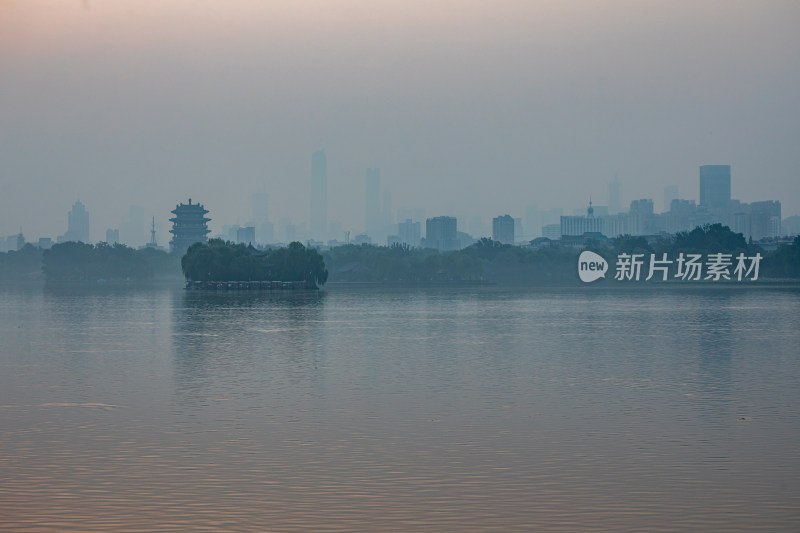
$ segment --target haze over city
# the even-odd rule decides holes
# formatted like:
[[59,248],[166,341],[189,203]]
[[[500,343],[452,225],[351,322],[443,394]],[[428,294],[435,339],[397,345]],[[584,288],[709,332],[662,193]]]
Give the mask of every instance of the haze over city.
[[608,181],[620,180],[623,206],[638,198],[651,198],[660,207],[664,185],[677,185],[680,198],[699,199],[698,167],[707,164],[732,165],[732,196],[743,201],[781,200],[784,217],[799,213],[800,63],[800,6],[794,2],[572,2],[404,2],[38,1],[0,1],[0,235],[55,236],[65,233],[68,209],[79,199],[91,214],[91,240],[103,240],[106,229],[125,223],[130,205],[143,206],[146,219],[157,218],[160,243],[166,245],[169,211],[191,197],[211,210],[213,234],[226,225],[250,222],[252,193],[269,193],[269,220],[309,224],[311,153],[323,148],[327,157],[327,217],[355,233],[364,229],[366,168],[380,168],[381,186],[390,191],[392,208],[424,208],[427,215],[482,216],[485,223],[501,213],[523,218],[525,206],[562,207],[566,215],[586,205],[589,197],[605,204]]

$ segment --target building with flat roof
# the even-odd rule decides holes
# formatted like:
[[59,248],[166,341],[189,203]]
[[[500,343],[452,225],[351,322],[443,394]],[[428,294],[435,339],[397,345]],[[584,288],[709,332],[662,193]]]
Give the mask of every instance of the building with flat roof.
[[457,227],[457,220],[455,217],[443,216],[431,218],[426,219],[426,230],[425,247],[430,248],[434,248],[440,251],[448,251],[457,250],[459,246]]
[[515,219],[510,216],[507,213],[506,215],[495,217],[492,222],[492,236],[493,240],[506,244],[514,244],[515,234]]
[[704,165],[700,167],[700,205],[712,211],[717,211],[725,214],[728,211],[731,198],[731,165]]
[[90,243],[89,220],[89,214],[84,205],[78,200],[72,207],[71,211],[68,214],[68,227],[67,231],[63,237],[62,242],[66,242],[73,241],[77,242]]
[[560,216],[560,236],[581,236],[586,232],[595,233],[603,233],[603,219],[594,216],[594,209],[590,200],[587,210],[586,216]]

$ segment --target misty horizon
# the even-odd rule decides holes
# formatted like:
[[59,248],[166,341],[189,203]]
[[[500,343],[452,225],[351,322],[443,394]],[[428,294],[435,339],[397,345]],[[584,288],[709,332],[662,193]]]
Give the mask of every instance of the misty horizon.
[[422,208],[428,216],[482,217],[484,225],[503,213],[524,219],[526,207],[562,208],[566,216],[588,204],[605,205],[608,181],[621,182],[623,209],[636,199],[651,198],[661,212],[663,186],[677,186],[679,198],[699,200],[698,167],[708,164],[732,165],[731,197],[744,201],[781,200],[783,218],[800,213],[797,172],[798,104],[800,40],[795,31],[800,9],[793,3],[577,4],[465,2],[456,6],[425,2],[264,4],[259,2],[141,3],[132,6],[110,1],[54,5],[40,1],[0,5],[0,118],[0,235],[55,238],[65,232],[69,208],[79,199],[91,214],[91,241],[103,241],[106,229],[126,223],[130,206],[142,206],[146,226],[155,216],[159,244],[167,245],[170,211],[190,198],[210,209],[212,235],[220,234],[225,226],[252,223],[251,194],[269,193],[269,218],[279,236],[281,221],[310,224],[311,154],[324,149],[327,159],[327,218],[354,234],[365,230],[365,171],[380,167],[381,188],[390,191],[392,210]]

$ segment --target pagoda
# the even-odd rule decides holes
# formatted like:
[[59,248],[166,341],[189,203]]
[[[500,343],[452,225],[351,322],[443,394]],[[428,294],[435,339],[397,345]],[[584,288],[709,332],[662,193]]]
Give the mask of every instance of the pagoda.
[[176,216],[169,221],[173,223],[173,227],[170,231],[173,235],[170,245],[171,251],[183,254],[193,244],[197,242],[207,243],[207,235],[210,231],[206,225],[211,219],[204,216],[209,212],[202,204],[193,204],[190,197],[188,204],[180,204],[171,212]]

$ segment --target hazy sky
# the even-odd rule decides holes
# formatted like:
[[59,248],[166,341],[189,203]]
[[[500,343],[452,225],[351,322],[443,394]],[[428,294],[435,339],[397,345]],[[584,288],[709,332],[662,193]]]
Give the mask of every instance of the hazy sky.
[[393,207],[425,207],[428,215],[523,216],[525,205],[571,209],[585,205],[590,194],[597,204],[606,203],[606,183],[617,175],[623,186],[623,201],[652,197],[659,212],[665,184],[679,185],[681,198],[698,199],[698,167],[703,164],[732,164],[732,196],[745,201],[780,199],[784,217],[800,211],[800,1],[689,2],[323,0],[0,0],[0,237],[22,230],[28,239],[63,234],[71,205],[80,198],[91,214],[92,239],[103,239],[107,227],[118,227],[135,203],[167,229],[170,208],[190,197],[211,209],[212,228],[250,221],[250,194],[260,190],[271,193],[271,220],[308,221],[311,153],[320,148],[327,152],[329,216],[355,232],[364,228],[365,168],[380,167],[384,185],[391,190]]

